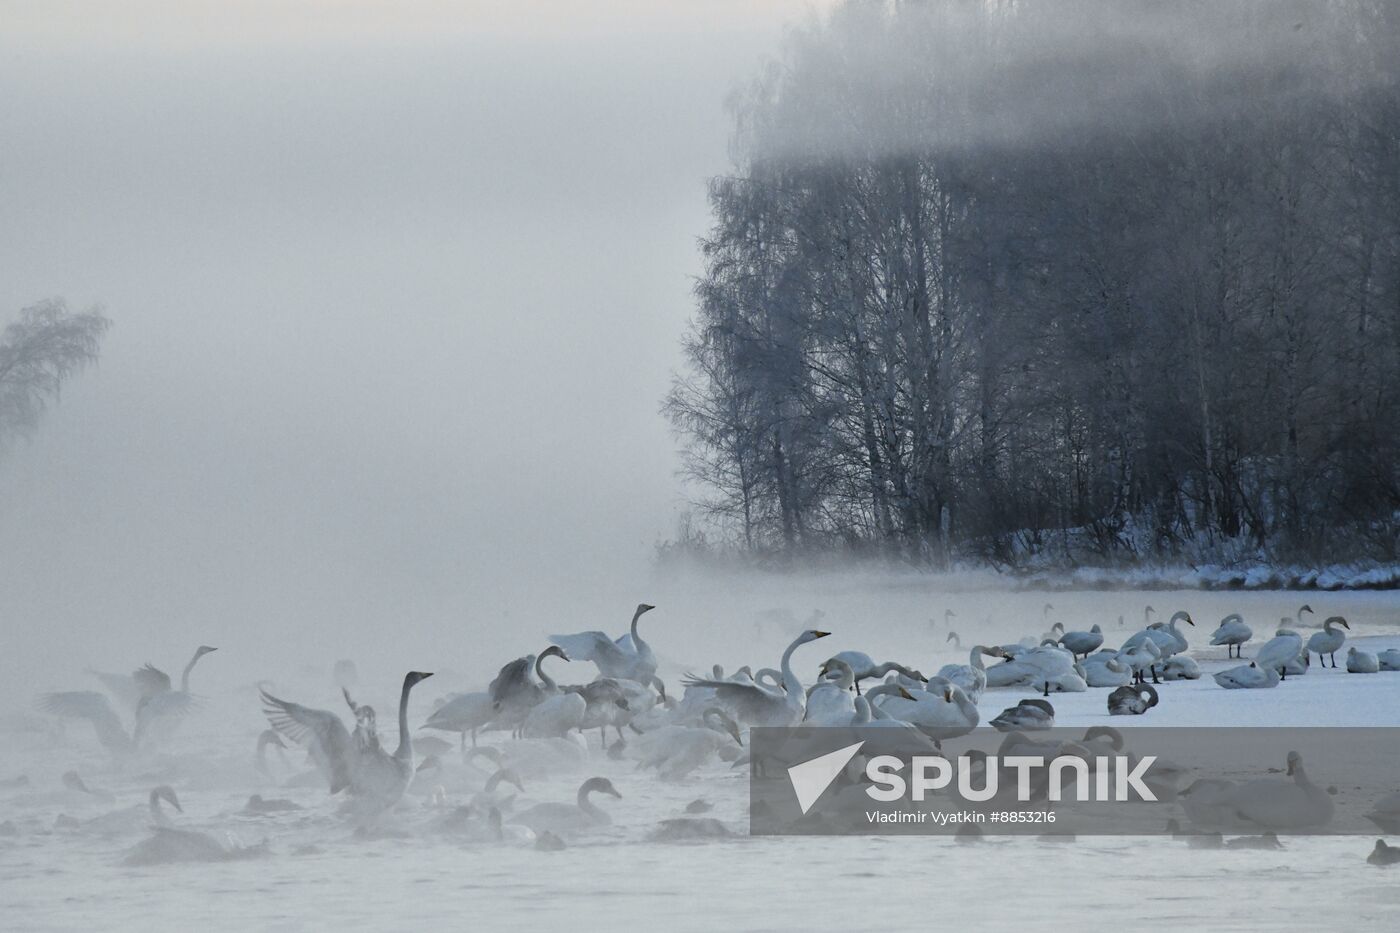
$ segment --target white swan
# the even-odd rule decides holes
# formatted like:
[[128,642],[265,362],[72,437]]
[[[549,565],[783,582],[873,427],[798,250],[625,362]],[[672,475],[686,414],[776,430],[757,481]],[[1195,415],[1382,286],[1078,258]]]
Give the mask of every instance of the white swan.
[[709,761],[732,741],[735,746],[742,747],[743,741],[738,724],[719,707],[711,707],[702,714],[703,726],[670,725],[638,737],[635,742],[639,768],[656,768],[663,780],[679,781]]
[[833,660],[838,660],[848,665],[852,671],[854,687],[857,693],[861,692],[860,682],[864,680],[882,678],[892,671],[897,671],[903,677],[919,681],[925,680],[920,672],[895,661],[888,661],[877,664],[867,653],[856,651],[843,651],[833,656]]
[[1214,646],[1227,645],[1227,658],[1240,656],[1241,646],[1249,641],[1253,634],[1252,629],[1245,623],[1241,614],[1237,613],[1232,613],[1221,620],[1211,639],[1210,644]]
[[1188,650],[1189,645],[1184,635],[1179,629],[1177,623],[1183,621],[1194,627],[1194,622],[1188,611],[1176,611],[1165,625],[1159,624],[1150,625],[1131,636],[1123,644],[1123,649],[1132,649],[1150,640],[1155,643],[1160,650],[1163,659]]
[[1331,820],[1334,809],[1333,801],[1327,792],[1310,781],[1303,767],[1301,754],[1291,750],[1287,757],[1287,774],[1293,781],[1263,780],[1251,781],[1234,788],[1224,795],[1218,805],[1227,815],[1242,823],[1272,831],[1298,829],[1323,825]]
[[527,827],[537,834],[548,832],[559,834],[576,832],[610,824],[612,819],[607,812],[597,807],[589,798],[592,793],[601,793],[621,799],[622,795],[616,790],[611,781],[604,777],[593,777],[584,782],[577,792],[575,805],[550,802],[538,804],[513,817],[509,822]]
[[1195,680],[1200,678],[1201,672],[1196,661],[1187,655],[1178,654],[1166,660],[1162,665],[1162,680],[1169,682],[1183,680]]
[[1078,657],[1086,657],[1101,647],[1104,639],[1100,625],[1096,623],[1087,631],[1069,631],[1060,636],[1059,643]]
[[1376,655],[1380,671],[1400,671],[1400,649],[1390,648],[1380,652]]
[[1322,655],[1328,655],[1332,661],[1332,667],[1336,668],[1335,652],[1343,647],[1346,640],[1346,635],[1336,629],[1338,625],[1349,629],[1349,625],[1343,616],[1333,616],[1324,621],[1323,630],[1312,635],[1309,639],[1307,645],[1309,652],[1318,654],[1321,667],[1325,665]]
[[962,665],[952,664],[944,665],[938,672],[935,678],[959,687],[970,700],[978,702],[988,684],[988,671],[982,660],[983,655],[1006,659],[1008,654],[1001,648],[975,645],[970,652],[968,664]]
[[566,692],[549,697],[531,709],[522,723],[519,732],[523,738],[561,738],[571,731],[582,727],[587,709],[587,701],[578,693]]
[[1273,667],[1260,667],[1257,662],[1252,661],[1248,664],[1239,666],[1215,673],[1212,677],[1218,685],[1226,689],[1251,689],[1276,687],[1280,681],[1279,671]]
[[991,687],[1022,685],[1043,689],[1048,683],[1064,691],[1077,692],[1086,689],[1087,685],[1078,673],[1074,655],[1047,638],[1041,645],[986,670],[986,686]]
[[432,713],[421,728],[459,733],[461,746],[465,749],[466,737],[470,732],[473,747],[477,747],[477,732],[489,723],[495,714],[495,707],[488,691],[455,694]]
[[1103,651],[1092,655],[1080,663],[1089,687],[1097,688],[1122,686],[1131,683],[1135,678],[1132,665],[1118,656],[1116,651]]
[[407,721],[407,709],[412,686],[433,675],[411,670],[403,680],[398,714],[399,744],[392,756],[382,749],[375,738],[364,736],[357,742],[346,729],[339,717],[329,711],[313,709],[279,699],[263,691],[264,712],[273,728],[309,750],[328,780],[332,794],[347,788],[356,799],[351,811],[366,824],[400,802],[414,774],[412,734]]
[[1281,628],[1276,635],[1261,647],[1255,657],[1254,664],[1261,668],[1272,669],[1280,675],[1281,679],[1286,680],[1289,666],[1297,661],[1303,649],[1303,643],[1301,637],[1293,631]]
[[564,649],[571,657],[584,661],[592,661],[603,676],[633,680],[645,684],[651,683],[657,669],[657,660],[649,645],[638,634],[638,621],[642,615],[654,609],[653,605],[642,603],[635,608],[628,633],[614,641],[601,631],[591,631],[568,635],[550,635],[550,641]]
[[1378,673],[1380,669],[1378,658],[1373,654],[1352,646],[1349,650],[1346,663],[1346,670],[1350,673]]
[[737,683],[728,681],[691,677],[681,681],[686,687],[696,686],[714,688],[716,699],[731,710],[738,721],[757,726],[782,726],[793,725],[801,721],[805,708],[802,682],[792,670],[791,659],[797,648],[831,634],[823,631],[807,630],[800,634],[783,652],[781,666],[782,690],[765,687],[756,683]]
[[1158,683],[1157,666],[1161,659],[1161,649],[1153,639],[1147,639],[1133,646],[1121,648],[1118,653],[1119,660],[1125,662],[1133,671],[1135,682],[1141,683],[1145,681],[1144,671],[1151,671],[1154,683]]
[[954,684],[946,684],[936,693],[925,691],[905,691],[901,694],[880,695],[873,706],[893,718],[912,724],[925,734],[939,741],[967,734],[977,726],[980,720],[979,712],[963,690]]
[[822,726],[840,726],[848,724],[855,712],[854,696],[851,691],[855,683],[855,676],[849,664],[834,656],[824,663],[820,669],[823,679],[808,691],[803,719],[804,723]]

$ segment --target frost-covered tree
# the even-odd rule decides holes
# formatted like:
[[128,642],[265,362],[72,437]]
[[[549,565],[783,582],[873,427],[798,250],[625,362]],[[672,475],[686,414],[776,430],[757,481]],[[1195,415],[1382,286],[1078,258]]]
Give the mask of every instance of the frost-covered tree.
[[61,299],[50,299],[23,309],[16,320],[8,325],[0,335],[0,447],[29,434],[36,426],[47,405],[58,397],[64,381],[77,370],[97,360],[101,340],[109,325],[108,319],[97,310],[75,313],[69,311]]

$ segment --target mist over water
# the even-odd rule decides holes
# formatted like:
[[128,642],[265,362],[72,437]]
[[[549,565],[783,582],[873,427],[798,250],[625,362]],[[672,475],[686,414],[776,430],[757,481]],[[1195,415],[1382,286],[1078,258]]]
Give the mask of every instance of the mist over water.
[[400,652],[393,663],[424,665],[453,645],[462,654],[505,619],[537,631],[600,626],[634,605],[656,541],[670,532],[679,500],[673,437],[656,410],[677,360],[705,214],[704,179],[727,166],[725,95],[777,46],[791,3],[758,14],[741,4],[679,4],[671,14],[626,3],[581,17],[569,4],[476,5],[464,14],[426,3],[392,17],[353,3],[332,24],[273,9],[235,18],[215,5],[142,5],[149,28],[110,22],[96,9],[67,22],[20,4],[0,46],[0,91],[8,128],[0,143],[4,320],[40,298],[62,294],[75,309],[101,303],[113,321],[98,366],[70,381],[33,440],[6,453],[0,473],[0,609],[7,634],[0,691],[22,696],[89,663],[126,668],[146,658],[174,668],[198,642],[225,645],[243,670],[261,670],[283,657],[330,659],[356,646]]

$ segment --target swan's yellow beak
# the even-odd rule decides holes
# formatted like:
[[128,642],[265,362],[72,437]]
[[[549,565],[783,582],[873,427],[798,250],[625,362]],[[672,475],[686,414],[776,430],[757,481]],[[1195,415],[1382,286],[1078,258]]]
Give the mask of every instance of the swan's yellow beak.
[[817,638],[827,637],[832,633],[824,631],[814,631],[814,637]]

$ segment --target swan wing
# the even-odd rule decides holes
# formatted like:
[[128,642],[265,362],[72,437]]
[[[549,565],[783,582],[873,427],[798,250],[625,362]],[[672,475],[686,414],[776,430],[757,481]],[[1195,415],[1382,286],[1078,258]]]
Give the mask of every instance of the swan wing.
[[328,711],[309,708],[289,701],[283,701],[263,691],[264,712],[269,722],[275,730],[310,750],[330,780],[330,792],[334,794],[351,784],[351,767],[353,748],[351,736],[338,716]]
[[171,680],[168,674],[156,668],[148,662],[142,667],[133,672],[132,679],[136,682],[142,699],[146,698],[155,694],[172,690]]
[[141,689],[131,674],[116,674],[92,669],[88,669],[87,673],[101,681],[105,689],[124,706],[133,710],[142,697]]
[[453,698],[431,714],[425,723],[425,727],[450,731],[464,731],[479,728],[489,722],[494,714],[493,702],[488,691],[462,694]]
[[786,712],[786,693],[778,691],[772,691],[753,682],[733,682],[702,678],[688,677],[681,680],[684,686],[706,687],[714,689],[716,698],[730,707],[745,721],[762,721],[769,717]]
[[131,743],[116,713],[103,695],[94,691],[74,691],[46,694],[40,698],[38,705],[43,711],[64,717],[85,719],[91,722],[99,740],[109,751],[128,751]]
[[627,666],[635,656],[635,647],[632,643],[629,633],[625,638],[630,651],[622,646],[622,638],[615,642],[604,633],[599,631],[591,631],[567,635],[549,635],[550,642],[563,648],[572,660],[592,661],[605,671]]

